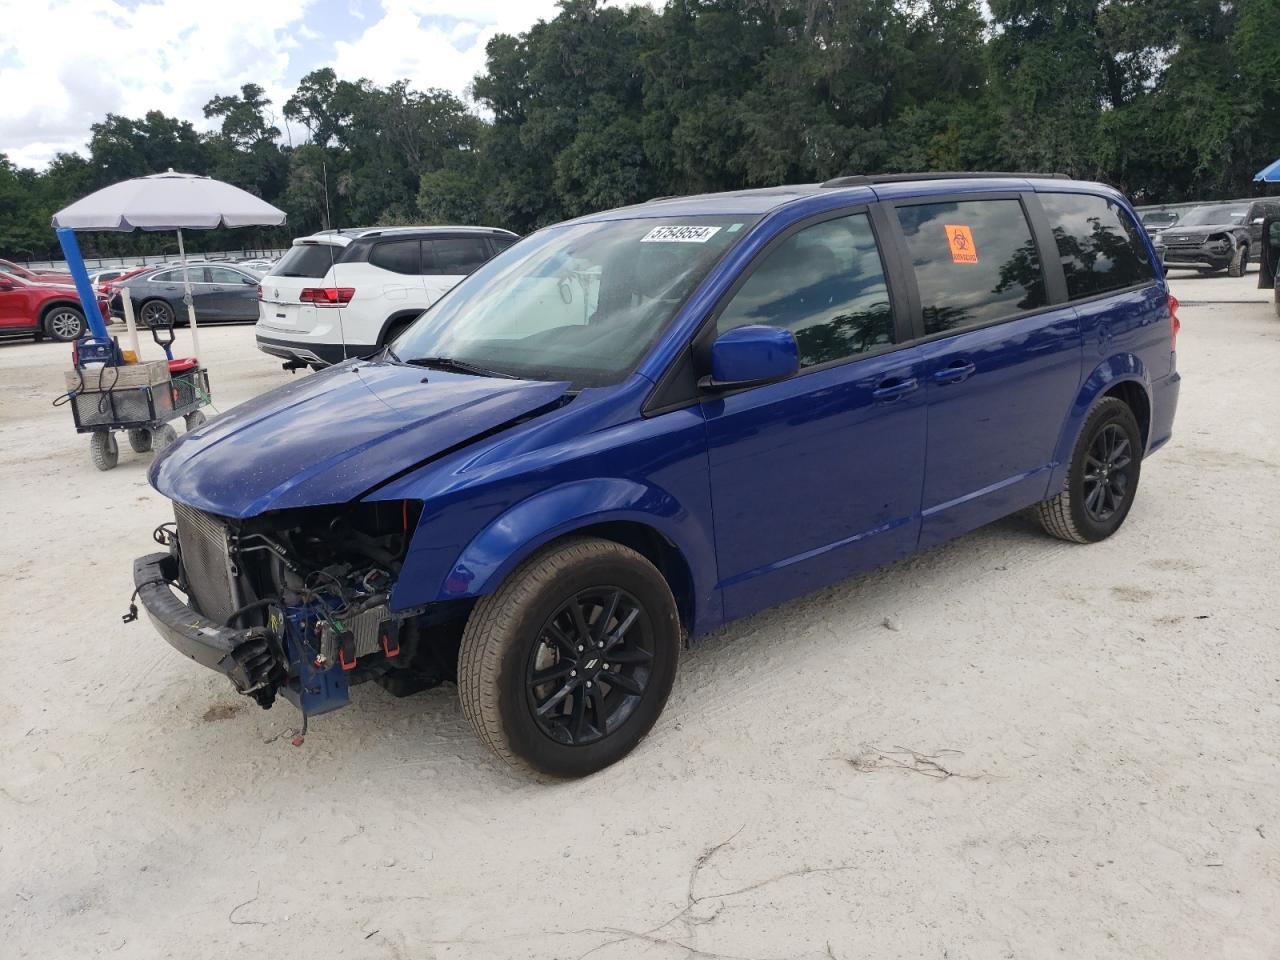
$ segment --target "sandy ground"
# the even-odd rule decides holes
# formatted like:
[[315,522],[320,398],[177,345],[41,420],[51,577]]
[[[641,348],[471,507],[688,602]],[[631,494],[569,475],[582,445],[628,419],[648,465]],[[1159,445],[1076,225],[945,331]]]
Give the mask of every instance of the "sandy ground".
[[[1280,322],[1253,280],[1173,278],[1183,307],[1180,365],[1186,379],[1173,443],[1145,466],[1139,500],[1120,535],[1092,548],[1054,542],[1022,519],[1008,519],[941,548],[726,628],[685,659],[666,716],[629,760],[584,782],[546,786],[508,775],[466,729],[452,687],[397,701],[372,684],[355,690],[353,707],[315,721],[303,748],[288,743],[295,715],[285,704],[265,713],[165,645],[145,622],[123,626],[132,557],[153,549],[148,533],[170,510],[145,483],[146,458],[124,452],[114,473],[95,472],[65,410],[51,408],[68,348],[50,344],[0,344],[0,490],[6,510],[0,549],[0,652],[8,678],[0,695],[0,947],[4,958],[307,956],[326,958],[582,957],[889,958],[1280,958],[1280,590],[1276,584],[1280,450]],[[239,326],[203,333],[216,398],[224,408],[288,379]]]

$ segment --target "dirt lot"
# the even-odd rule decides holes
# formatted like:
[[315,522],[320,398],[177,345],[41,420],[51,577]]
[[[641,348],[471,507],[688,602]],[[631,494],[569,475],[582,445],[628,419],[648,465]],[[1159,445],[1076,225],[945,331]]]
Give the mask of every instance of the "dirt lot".
[[[148,534],[170,511],[145,482],[146,459],[123,451],[115,472],[96,472],[66,410],[50,408],[69,351],[58,344],[0,344],[0,492],[7,511],[0,543],[0,652],[7,674],[0,705],[0,950],[10,958],[306,956],[321,958],[581,957],[892,958],[1280,958],[1280,507],[1280,321],[1249,279],[1173,279],[1183,307],[1180,363],[1185,379],[1173,443],[1145,466],[1139,500],[1120,535],[1096,547],[1067,546],[1012,518],[933,551],[724,629],[686,659],[666,716],[629,760],[582,783],[545,786],[507,775],[465,728],[452,687],[397,701],[374,685],[355,690],[352,708],[317,720],[301,749],[288,742],[295,715],[285,703],[267,713],[235,695],[224,680],[173,653],[144,622],[123,626],[133,556],[154,549]],[[225,408],[288,379],[239,326],[202,333],[217,402]]]

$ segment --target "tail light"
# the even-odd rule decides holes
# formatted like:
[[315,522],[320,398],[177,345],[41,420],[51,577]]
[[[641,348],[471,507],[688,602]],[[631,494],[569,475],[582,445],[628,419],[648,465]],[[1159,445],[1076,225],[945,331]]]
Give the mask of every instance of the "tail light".
[[312,303],[318,306],[341,306],[350,302],[356,292],[354,288],[304,288],[300,294],[300,302],[307,303]]
[[1171,349],[1176,352],[1176,344],[1177,338],[1181,325],[1177,312],[1179,305],[1178,299],[1171,294],[1168,297],[1168,302],[1171,321]]
[[256,296],[258,300],[262,300],[263,289],[261,284],[256,284]]

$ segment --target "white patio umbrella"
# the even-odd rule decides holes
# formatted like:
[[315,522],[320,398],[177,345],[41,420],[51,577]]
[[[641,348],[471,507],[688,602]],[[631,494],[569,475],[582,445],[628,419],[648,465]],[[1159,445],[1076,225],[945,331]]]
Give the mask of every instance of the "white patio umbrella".
[[270,226],[283,224],[287,216],[284,212],[242,189],[208,177],[171,171],[124,181],[102,189],[55,213],[52,219],[53,227],[78,231],[176,231],[184,278],[184,299],[187,306],[194,354],[200,356],[197,326],[183,236],[183,229],[212,229],[218,227]]

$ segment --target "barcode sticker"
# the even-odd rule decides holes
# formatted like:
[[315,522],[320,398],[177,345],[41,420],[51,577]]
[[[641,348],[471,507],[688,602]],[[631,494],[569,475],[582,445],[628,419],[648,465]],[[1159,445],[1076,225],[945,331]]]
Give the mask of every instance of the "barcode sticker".
[[717,233],[722,228],[718,227],[684,225],[656,226],[641,239],[641,243],[654,242],[704,243]]

